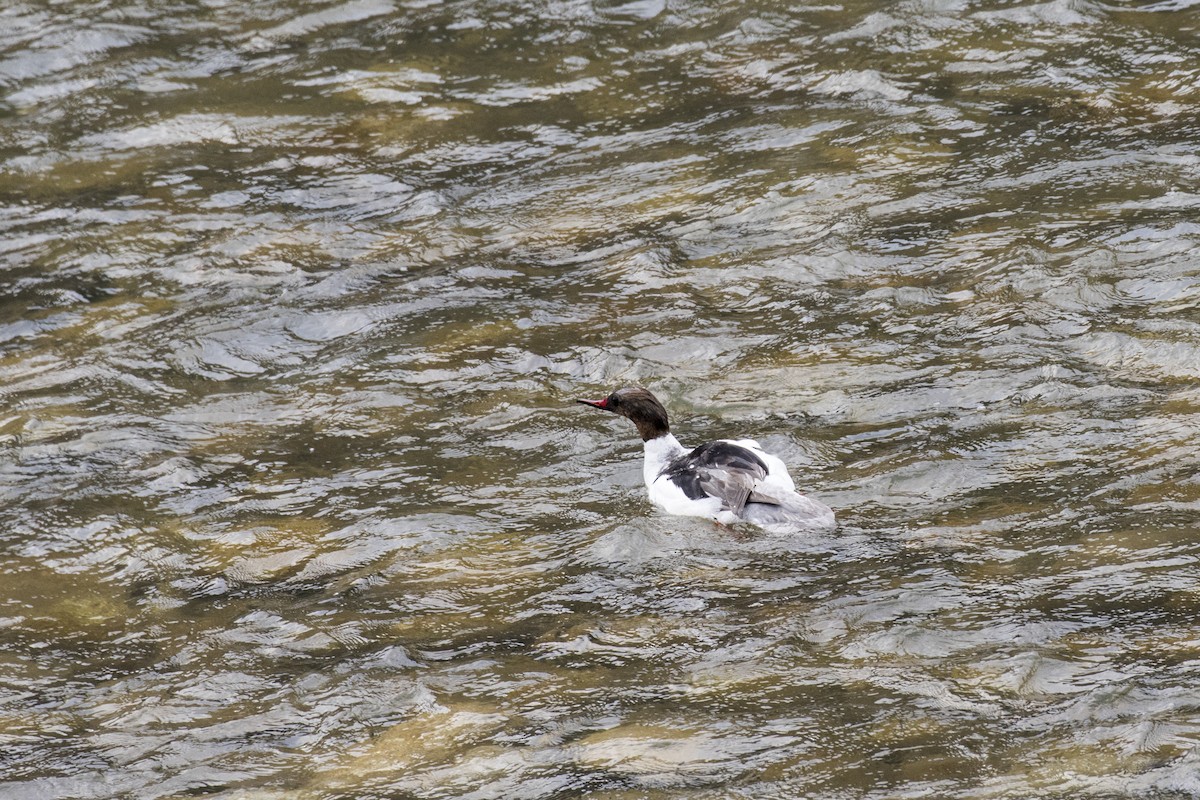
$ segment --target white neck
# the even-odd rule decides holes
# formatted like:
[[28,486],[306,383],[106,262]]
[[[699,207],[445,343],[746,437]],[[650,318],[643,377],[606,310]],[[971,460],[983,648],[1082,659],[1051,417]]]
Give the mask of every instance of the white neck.
[[674,458],[686,452],[684,448],[672,434],[667,433],[659,437],[644,442],[645,461],[644,466],[644,476],[647,486],[651,485],[661,472],[664,467]]

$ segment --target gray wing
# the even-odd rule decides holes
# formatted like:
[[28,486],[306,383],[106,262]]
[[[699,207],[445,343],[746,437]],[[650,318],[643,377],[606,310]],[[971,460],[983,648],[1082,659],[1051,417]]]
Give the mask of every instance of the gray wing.
[[736,513],[741,511],[749,500],[759,477],[748,470],[723,468],[706,470],[699,476],[699,485],[705,494],[720,499],[725,507]]

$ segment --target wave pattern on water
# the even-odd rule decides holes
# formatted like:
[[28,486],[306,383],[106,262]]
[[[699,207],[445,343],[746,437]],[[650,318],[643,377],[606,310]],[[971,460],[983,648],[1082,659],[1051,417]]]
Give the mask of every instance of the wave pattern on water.
[[[927,2],[802,5],[673,2],[537,3],[280,0],[252,4],[160,2],[16,3],[0,11],[0,739],[0,794],[11,798],[236,797],[1189,797],[1198,794],[1196,684],[1200,402],[1197,75],[1194,4]],[[838,509],[841,530],[791,539],[655,515],[644,500],[637,438],[617,420],[579,412],[570,398],[640,382],[667,400],[679,438],[753,435],[787,460],[803,488]]]

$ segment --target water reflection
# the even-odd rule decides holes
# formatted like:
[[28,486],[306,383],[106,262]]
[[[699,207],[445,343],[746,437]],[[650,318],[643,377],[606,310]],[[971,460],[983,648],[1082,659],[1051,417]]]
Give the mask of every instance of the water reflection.
[[[6,264],[0,303],[0,793],[7,797],[608,797],[1191,796],[1200,791],[1196,761],[1196,389],[1195,15],[1187,5],[897,3],[795,6],[666,3],[276,2],[18,5],[0,11],[0,248]],[[840,531],[785,538],[656,515],[644,500],[638,443],[568,403],[582,392],[645,383],[672,407],[682,439],[752,435],[787,461],[801,488],[838,509]]]

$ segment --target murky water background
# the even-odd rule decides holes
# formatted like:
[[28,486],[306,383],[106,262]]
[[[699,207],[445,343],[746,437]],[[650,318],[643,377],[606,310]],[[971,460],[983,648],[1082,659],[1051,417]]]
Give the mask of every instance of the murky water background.
[[[102,1],[5,3],[0,15],[0,796],[7,798],[617,798],[1190,797],[1200,793],[1200,118],[1199,13],[1188,0],[1141,3],[902,0],[896,3],[497,2]],[[802,486],[839,511],[840,531],[786,538],[657,515],[645,501],[633,427],[569,401],[638,382],[665,398],[681,441],[751,435],[785,458]]]

